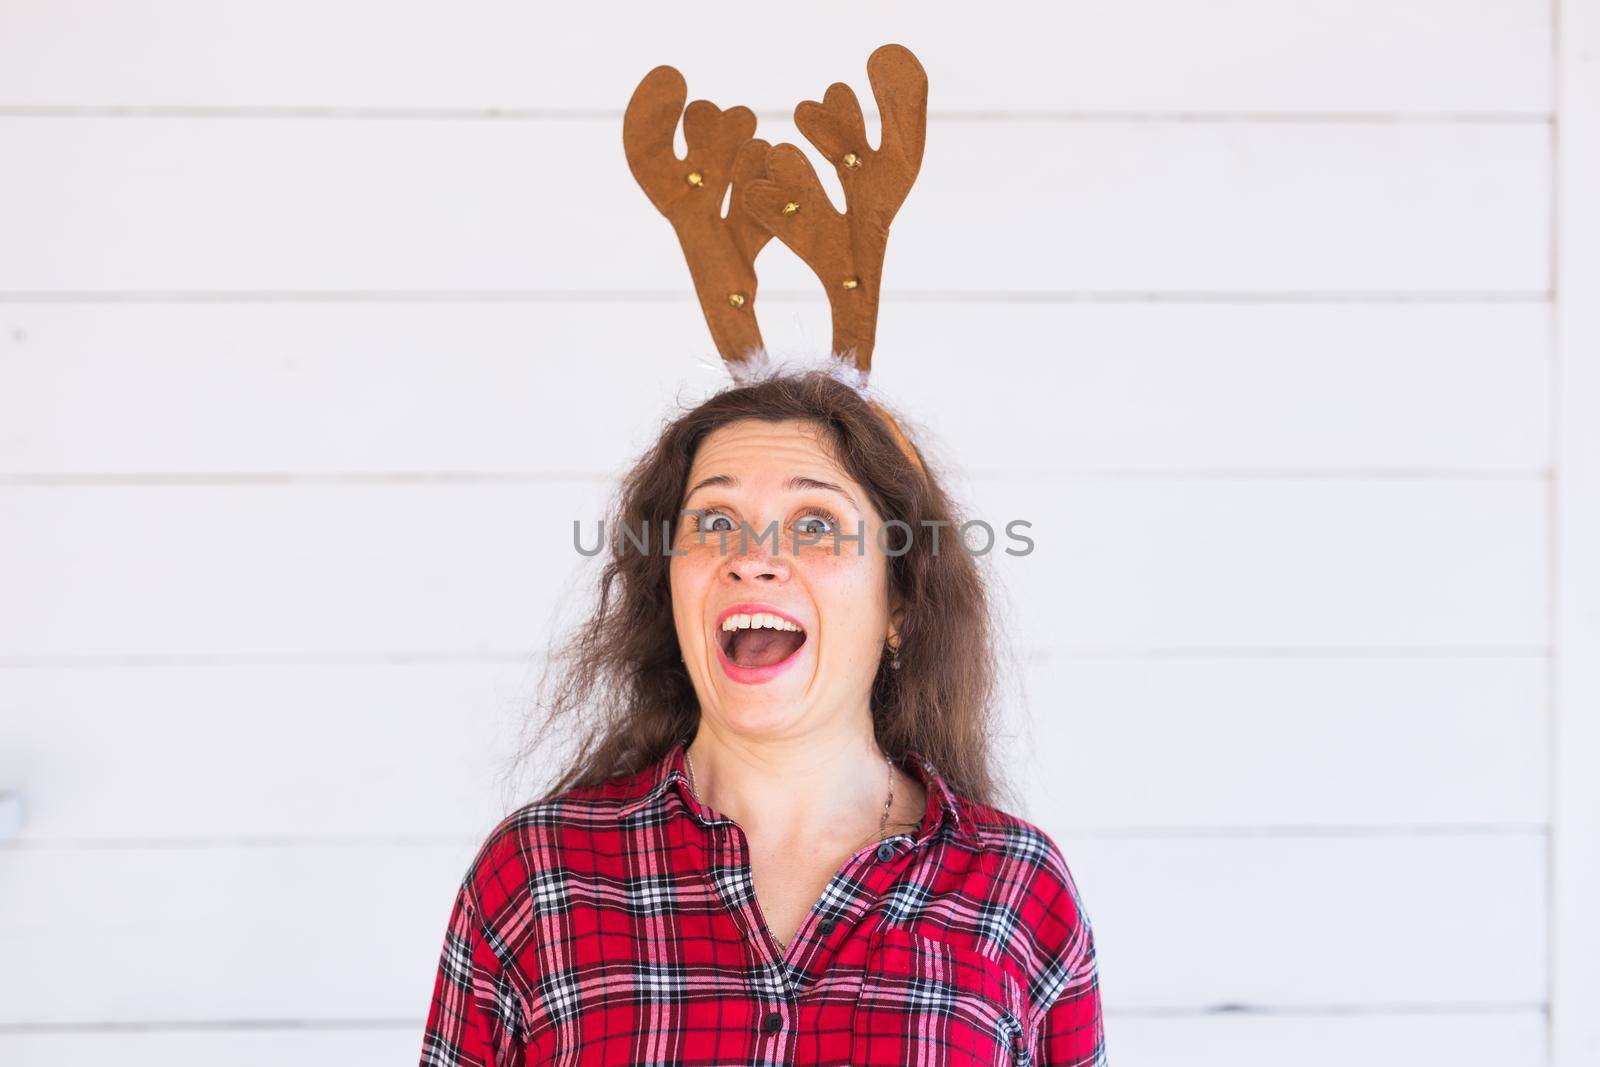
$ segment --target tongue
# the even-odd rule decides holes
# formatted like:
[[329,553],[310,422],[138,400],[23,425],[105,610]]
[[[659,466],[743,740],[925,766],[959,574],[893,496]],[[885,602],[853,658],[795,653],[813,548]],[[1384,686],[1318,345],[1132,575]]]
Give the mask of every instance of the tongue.
[[739,667],[761,667],[781,662],[792,654],[805,639],[800,632],[753,627],[734,631],[730,657]]

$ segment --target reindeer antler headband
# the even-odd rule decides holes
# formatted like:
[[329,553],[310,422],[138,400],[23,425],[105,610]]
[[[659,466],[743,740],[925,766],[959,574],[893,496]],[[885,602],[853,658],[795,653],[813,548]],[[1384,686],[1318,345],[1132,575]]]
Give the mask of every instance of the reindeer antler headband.
[[[625,111],[623,138],[628,163],[639,184],[677,232],[712,339],[736,382],[759,376],[768,361],[755,316],[755,258],[774,235],[811,267],[827,292],[832,318],[832,355],[854,368],[857,388],[864,388],[871,367],[888,228],[917,176],[924,151],[927,110],[927,75],[914,55],[905,47],[889,43],[873,51],[866,66],[883,125],[879,149],[870,148],[857,96],[843,83],[830,84],[821,103],[803,100],[794,111],[795,125],[835,168],[847,200],[845,213],[836,212],[807,158],[797,147],[754,138],[756,116],[742,105],[722,110],[706,99],[688,103],[684,77],[671,66],[656,67],[639,83]],[[688,153],[677,159],[673,140],[681,114]],[[879,408],[909,456],[916,455],[892,417]],[[720,212],[730,184],[732,192],[726,217]]]

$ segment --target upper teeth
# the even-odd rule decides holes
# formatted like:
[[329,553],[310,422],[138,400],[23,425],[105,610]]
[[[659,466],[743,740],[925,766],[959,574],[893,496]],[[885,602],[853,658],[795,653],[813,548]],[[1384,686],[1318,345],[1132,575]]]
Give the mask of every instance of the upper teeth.
[[727,617],[722,624],[722,630],[727,631],[751,628],[769,628],[792,631],[801,631],[800,627],[779,616],[769,613],[759,612],[752,614],[734,614]]

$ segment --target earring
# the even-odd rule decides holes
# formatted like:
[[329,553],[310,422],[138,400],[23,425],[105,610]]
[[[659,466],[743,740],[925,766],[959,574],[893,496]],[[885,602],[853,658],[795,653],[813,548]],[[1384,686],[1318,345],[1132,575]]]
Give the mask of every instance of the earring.
[[890,642],[888,645],[890,660],[889,666],[891,670],[898,670],[900,667],[899,652],[899,646],[898,642]]

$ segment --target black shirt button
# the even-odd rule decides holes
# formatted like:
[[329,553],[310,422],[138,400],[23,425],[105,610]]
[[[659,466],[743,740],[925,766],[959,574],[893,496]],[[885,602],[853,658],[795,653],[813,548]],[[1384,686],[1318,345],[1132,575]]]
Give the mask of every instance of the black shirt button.
[[894,846],[890,843],[886,841],[880,843],[876,851],[877,858],[881,861],[887,861],[893,858],[895,853]]
[[819,924],[819,932],[825,936],[831,934],[835,928],[836,924],[835,919],[823,919]]
[[763,1030],[768,1033],[774,1033],[782,1027],[783,1021],[782,1015],[777,1012],[771,1012],[763,1019]]

